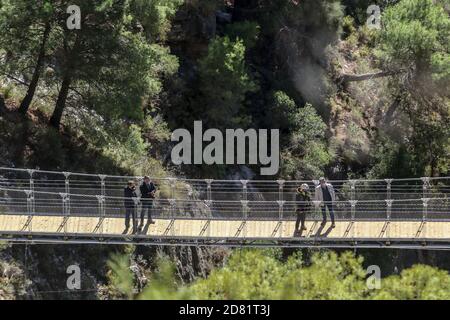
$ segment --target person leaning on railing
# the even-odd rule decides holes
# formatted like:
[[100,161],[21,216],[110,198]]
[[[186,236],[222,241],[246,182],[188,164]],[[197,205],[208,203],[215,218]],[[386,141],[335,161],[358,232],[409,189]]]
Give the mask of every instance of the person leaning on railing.
[[137,198],[137,196],[136,191],[135,193],[136,187],[134,181],[129,181],[126,188],[124,190],[124,205],[126,214],[125,221],[126,233],[129,229],[130,225],[130,218],[132,218],[133,226],[133,233],[137,232],[136,223],[136,208],[135,203],[133,198]]
[[[305,224],[306,214],[310,211],[311,205],[311,197],[309,192],[309,188],[307,184],[302,184],[298,189],[295,197],[297,218],[295,228],[295,236],[300,235],[302,231],[307,230]],[[301,227],[300,225],[301,222]]]

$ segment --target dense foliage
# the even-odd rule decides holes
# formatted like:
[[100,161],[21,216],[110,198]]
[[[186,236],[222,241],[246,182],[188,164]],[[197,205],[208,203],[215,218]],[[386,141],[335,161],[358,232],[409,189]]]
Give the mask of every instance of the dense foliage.
[[[278,128],[281,132],[281,169],[278,175],[284,178],[313,178],[325,174],[336,179],[350,176],[393,177],[417,176],[446,174],[449,168],[449,33],[448,2],[427,0],[374,1],[382,9],[381,30],[368,30],[366,25],[368,1],[339,0],[273,1],[207,1],[131,0],[47,1],[1,0],[0,5],[0,53],[1,91],[8,104],[16,105],[22,114],[38,109],[46,114],[52,126],[66,128],[127,171],[140,172],[156,167],[152,172],[163,174],[170,147],[170,131],[181,127],[191,129],[195,120],[202,120],[205,128]],[[189,175],[220,177],[234,172],[238,168],[201,166],[166,169]],[[81,29],[69,31],[66,24],[70,16],[66,10],[69,5],[79,5],[82,13]],[[342,83],[343,76],[380,71],[382,76],[361,78],[356,84]]]
[[[235,166],[172,166],[170,133],[177,128],[191,129],[195,120],[202,120],[205,128],[280,129],[281,168],[275,179],[315,179],[323,175],[333,179],[368,177],[379,179],[449,175],[450,166],[450,35],[449,0],[233,0],[0,0],[0,165],[70,171],[117,173],[158,176],[179,175],[204,178],[228,178],[244,171]],[[134,276],[130,274],[128,258],[117,256],[111,259],[108,277],[112,286],[106,296],[117,298],[316,299],[416,299],[449,298],[450,286],[448,273],[421,264],[382,280],[381,290],[367,290],[362,259],[347,253],[339,256],[331,253],[317,254],[308,264],[296,255],[285,261],[271,251],[236,251],[223,269],[214,270],[208,277],[185,286],[174,281],[172,264],[162,258],[148,285],[139,295],[134,292]],[[26,280],[19,267],[0,262],[0,296],[12,297],[25,290]],[[381,7],[381,29],[368,29],[367,9],[372,3]],[[81,10],[81,29],[67,29],[68,5],[78,5]]]
[[412,129],[407,135],[408,141],[405,145],[411,156],[409,161],[405,163],[415,175],[426,174],[434,175],[448,170],[450,164],[448,154],[450,143],[450,114],[449,103],[450,93],[448,89],[450,84],[450,19],[443,6],[437,5],[435,1],[429,0],[404,0],[394,6],[387,8],[383,16],[384,27],[380,34],[379,48],[380,63],[384,69],[397,70],[400,74],[391,80],[392,87],[391,94],[395,95],[399,102],[399,107],[405,111]]
[[378,288],[372,285],[372,272],[368,272],[363,265],[363,258],[355,256],[350,252],[345,252],[339,255],[331,252],[316,253],[306,265],[299,254],[291,255],[286,261],[282,260],[279,250],[237,250],[232,255],[224,268],[214,270],[206,279],[200,279],[189,285],[182,285],[175,280],[171,263],[165,258],[159,258],[158,267],[150,277],[148,285],[140,294],[133,294],[133,274],[129,268],[129,262],[126,257],[115,257],[120,263],[112,263],[111,290],[122,297],[142,299],[227,299],[232,300],[251,299],[261,300],[294,299],[398,299],[402,300],[417,299],[450,299],[450,276],[448,272],[424,265],[417,265],[402,271],[400,275],[389,276],[382,279]]

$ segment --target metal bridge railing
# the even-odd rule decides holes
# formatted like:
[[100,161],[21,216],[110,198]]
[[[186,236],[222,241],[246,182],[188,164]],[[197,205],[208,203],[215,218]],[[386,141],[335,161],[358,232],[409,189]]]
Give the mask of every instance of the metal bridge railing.
[[[53,192],[35,191],[27,189],[22,190],[0,187],[0,215],[58,216],[76,217],[123,218],[125,213],[124,204],[125,198],[99,195],[84,195],[61,192]],[[176,219],[240,219],[261,221],[266,220],[279,220],[287,221],[296,219],[296,206],[302,203],[291,201],[225,200],[170,199],[159,198],[154,200],[153,218]],[[401,221],[450,221],[450,198],[422,198],[420,199],[363,200],[351,200],[335,201],[334,206],[336,220]],[[308,220],[322,220],[320,203],[314,203],[307,217]],[[134,199],[137,205],[135,209],[138,217],[141,211],[141,202],[139,197]]]
[[[160,191],[161,198],[166,199],[190,200],[227,201],[264,201],[269,202],[284,201],[291,202],[295,200],[295,194],[297,187],[303,183],[309,184],[312,195],[319,181],[248,180],[233,181],[229,180],[163,178],[152,178]],[[142,177],[119,176],[96,174],[89,174],[8,168],[0,168],[0,187],[43,192],[65,193],[75,195],[82,195],[117,197],[123,196],[123,189],[128,180],[135,180],[138,185],[142,182]],[[450,193],[450,177],[430,178],[402,179],[342,180],[330,181],[334,187],[339,201],[369,201],[402,200],[428,198],[446,198]]]

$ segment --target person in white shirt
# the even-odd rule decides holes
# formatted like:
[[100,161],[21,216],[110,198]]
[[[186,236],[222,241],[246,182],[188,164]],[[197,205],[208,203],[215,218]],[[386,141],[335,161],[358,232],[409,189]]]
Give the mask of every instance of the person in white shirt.
[[327,183],[325,178],[321,177],[319,180],[319,184],[315,190],[315,201],[321,202],[322,208],[322,212],[323,220],[321,225],[324,226],[327,221],[326,209],[328,208],[329,213],[331,218],[332,225],[331,226],[333,229],[335,226],[335,220],[333,204],[336,199],[335,192],[333,186],[329,183]]

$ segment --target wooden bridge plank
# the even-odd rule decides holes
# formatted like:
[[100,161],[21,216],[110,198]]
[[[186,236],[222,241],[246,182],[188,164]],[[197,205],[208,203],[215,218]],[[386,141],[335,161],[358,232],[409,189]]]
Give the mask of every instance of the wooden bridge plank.
[[[211,235],[213,237],[235,237],[236,233],[240,226],[242,222],[243,221],[223,221],[213,220],[210,225]],[[240,238],[244,237],[242,231],[238,237]]]
[[[211,220],[208,232],[203,232],[208,220],[204,219],[194,220],[175,220],[172,225],[170,219],[157,219],[155,225],[147,225],[142,232],[148,236],[165,236],[194,237],[203,238],[208,236],[222,238],[280,238],[291,238],[294,234],[295,221],[282,221],[281,228],[277,228],[278,221],[247,221],[244,225],[242,220]],[[321,229],[320,224],[313,221],[307,221],[306,226],[308,230],[302,233],[304,237],[324,237],[347,240],[353,238],[363,238],[376,240],[389,238],[399,238],[412,239],[417,238],[450,239],[450,221],[444,222],[428,222],[423,225],[420,221],[395,221],[389,223],[389,232],[383,232],[387,223],[383,221],[357,221],[353,224],[347,221],[338,221],[334,229],[330,228],[330,221]],[[56,216],[34,216],[29,225],[27,225],[28,215],[0,215],[0,232],[22,232],[26,234],[30,226],[35,233],[64,234],[65,231],[72,234],[115,235],[120,235],[125,231],[124,218],[106,218],[102,220],[102,227],[99,228],[101,219],[94,217],[71,217],[67,219],[66,228],[63,227],[64,217]],[[132,230],[127,233],[131,234]]]
[[52,233],[57,232],[59,227],[60,227],[64,220],[64,218],[62,217],[58,217],[38,216],[34,216],[31,223],[32,231],[37,232],[48,232]]

